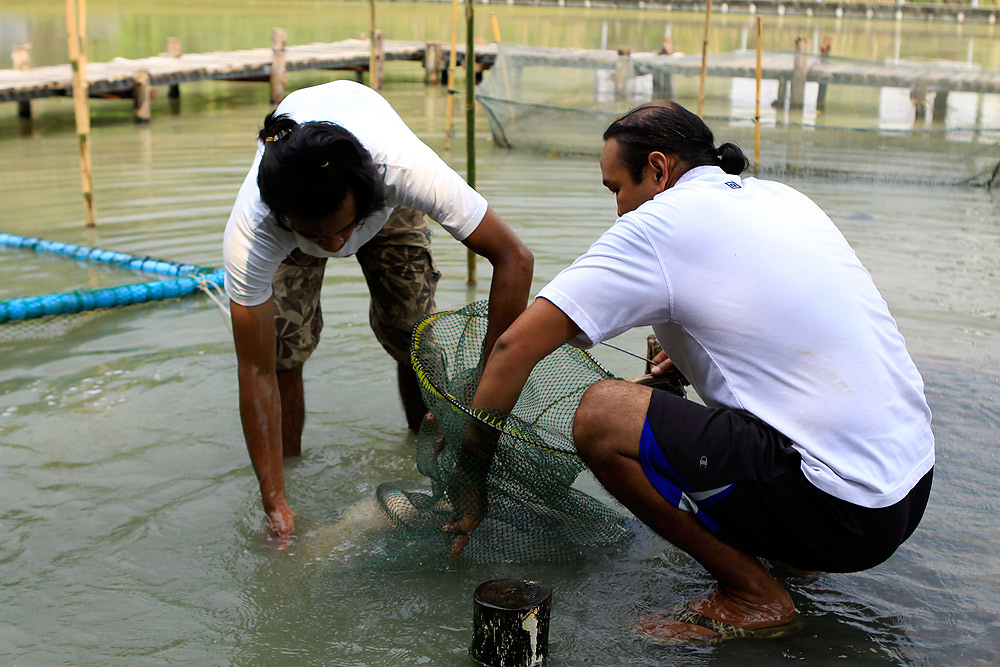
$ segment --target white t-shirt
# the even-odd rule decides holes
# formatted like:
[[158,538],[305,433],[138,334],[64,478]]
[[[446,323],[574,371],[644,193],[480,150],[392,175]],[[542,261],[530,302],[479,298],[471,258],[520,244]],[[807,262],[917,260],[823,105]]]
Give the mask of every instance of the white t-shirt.
[[934,446],[922,380],[906,350],[905,343],[871,277],[829,217],[808,197],[779,183],[729,175],[716,166],[691,169],[674,186],[619,219],[591,248],[538,293],[564,311],[583,331],[572,343],[585,348],[637,326],[651,325],[662,346],[707,405],[748,411],[790,438],[802,456],[802,472],[812,484],[831,495],[864,507],[883,508],[901,500],[934,463]]
[[272,294],[271,283],[278,266],[295,246],[310,256],[343,257],[352,255],[381,229],[396,206],[401,205],[424,212],[443,226],[458,240],[465,240],[477,227],[487,211],[487,201],[472,188],[431,149],[421,142],[380,94],[368,87],[352,81],[341,80],[292,92],[278,106],[277,113],[287,114],[298,122],[327,121],[335,123],[351,132],[369,152],[385,177],[387,206],[368,217],[338,252],[330,253],[304,238],[278,227],[270,210],[261,200],[256,180],[263,149],[261,144],[239,192],[225,231],[223,250],[226,292],[234,302],[248,307],[264,303]]

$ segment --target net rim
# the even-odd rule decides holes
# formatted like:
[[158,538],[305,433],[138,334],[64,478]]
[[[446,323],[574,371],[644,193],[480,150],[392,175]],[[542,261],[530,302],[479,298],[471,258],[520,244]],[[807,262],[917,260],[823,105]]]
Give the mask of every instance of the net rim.
[[[442,317],[450,315],[462,315],[470,319],[475,318],[486,319],[486,315],[470,312],[470,307],[478,303],[486,303],[481,301],[469,305],[461,309],[442,311],[428,315],[416,322],[412,332],[410,357],[412,366],[421,385],[433,394],[445,400],[454,410],[488,425],[509,437],[526,444],[563,457],[580,460],[579,455],[574,451],[569,451],[533,440],[514,426],[511,421],[522,421],[514,415],[503,422],[482,410],[468,407],[452,394],[435,384],[431,379],[428,370],[417,354],[424,337],[432,324]],[[572,354],[609,378],[617,378],[587,352],[567,345],[566,347]]]

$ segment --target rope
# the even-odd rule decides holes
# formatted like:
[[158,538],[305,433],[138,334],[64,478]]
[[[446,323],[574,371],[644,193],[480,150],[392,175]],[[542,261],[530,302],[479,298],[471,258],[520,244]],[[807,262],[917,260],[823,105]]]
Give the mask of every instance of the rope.
[[225,325],[232,333],[231,316],[230,310],[225,304],[223,299],[227,297],[223,289],[218,283],[206,278],[204,273],[196,276],[198,286],[219,308],[224,315],[222,318]]

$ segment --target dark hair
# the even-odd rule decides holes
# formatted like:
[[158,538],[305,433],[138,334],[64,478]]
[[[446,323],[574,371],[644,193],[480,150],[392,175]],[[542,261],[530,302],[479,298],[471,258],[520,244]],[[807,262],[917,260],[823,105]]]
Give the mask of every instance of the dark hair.
[[739,146],[728,142],[716,148],[712,131],[700,117],[674,102],[645,104],[632,110],[612,123],[602,136],[605,141],[614,138],[621,146],[620,155],[634,182],[641,183],[650,152],[658,151],[678,158],[686,170],[703,165],[720,166],[727,173],[737,175],[743,172],[750,164]]
[[264,143],[264,151],[258,171],[257,182],[262,200],[271,210],[280,225],[287,230],[287,219],[293,218],[311,222],[319,221],[340,209],[348,191],[353,192],[358,220],[362,220],[386,205],[384,177],[369,153],[351,132],[333,123],[317,121],[298,123],[287,115],[277,115],[273,112],[266,117],[257,138]]

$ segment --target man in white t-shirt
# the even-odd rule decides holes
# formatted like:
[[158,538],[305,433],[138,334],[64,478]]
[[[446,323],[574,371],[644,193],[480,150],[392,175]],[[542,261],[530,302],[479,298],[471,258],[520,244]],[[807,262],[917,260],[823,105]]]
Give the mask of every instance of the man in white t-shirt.
[[[713,642],[735,637],[779,637],[800,628],[792,599],[757,558],[781,562],[799,569],[848,572],[871,568],[888,558],[916,527],[927,503],[934,461],[933,436],[921,378],[872,279],[828,216],[806,196],[782,184],[741,177],[748,160],[732,143],[715,148],[712,133],[700,118],[672,102],[639,107],[609,126],[600,162],[604,184],[617,196],[619,219],[586,253],[549,283],[496,343],[473,401],[473,408],[503,412],[511,410],[532,367],[564,342],[585,348],[637,326],[652,326],[663,349],[653,373],[678,370],[705,402],[704,406],[660,390],[618,381],[602,381],[585,392],[574,420],[574,438],[580,455],[603,485],[643,522],[700,562],[719,581],[716,590],[679,608],[640,619],[638,630],[664,640]],[[487,510],[480,489],[495,449],[495,434],[471,431],[450,482],[459,517],[444,529],[457,535],[453,551],[460,552]]]
[[442,225],[452,236],[493,264],[488,333],[484,351],[487,355],[497,337],[525,308],[532,271],[532,254],[486,201],[413,133],[380,94],[356,82],[338,81],[293,92],[265,119],[256,156],[240,190],[224,234],[225,289],[230,299],[239,378],[240,410],[245,438],[267,516],[269,536],[285,544],[295,525],[285,494],[282,457],[299,454],[304,412],[302,365],[317,345],[322,322],[319,295],[326,258],[357,255],[372,296],[370,319],[377,338],[398,363],[400,393],[410,428],[416,430],[426,410],[408,357],[409,337],[415,321],[433,311],[438,274],[431,259],[425,213]]

